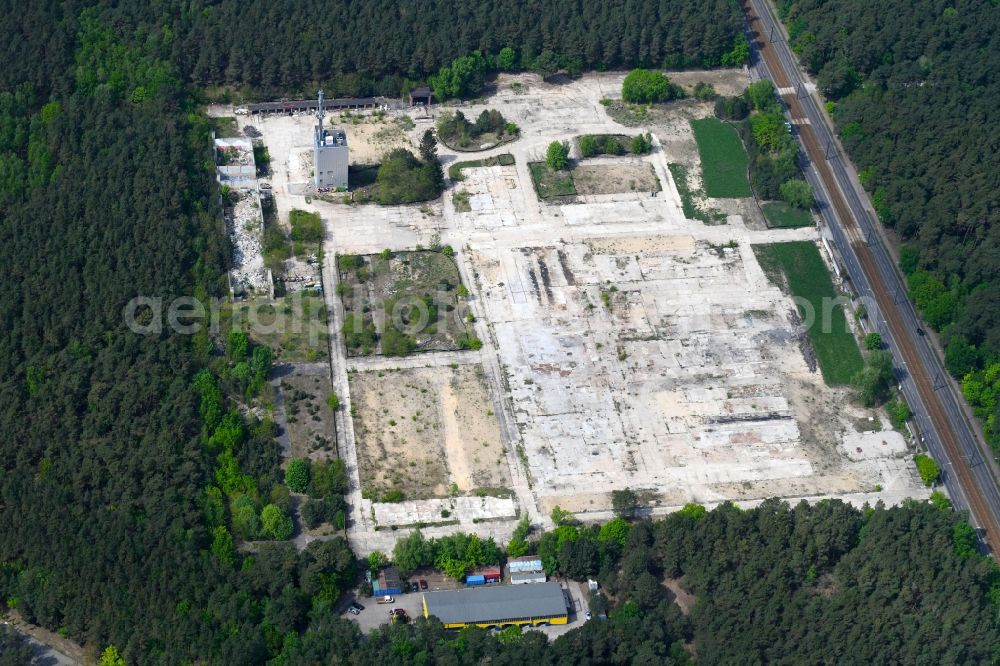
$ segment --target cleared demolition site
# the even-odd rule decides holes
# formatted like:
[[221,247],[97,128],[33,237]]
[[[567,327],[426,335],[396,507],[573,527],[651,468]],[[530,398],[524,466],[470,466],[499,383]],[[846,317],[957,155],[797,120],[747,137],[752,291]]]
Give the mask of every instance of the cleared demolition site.
[[[906,437],[890,429],[885,418],[854,403],[847,388],[826,386],[794,301],[762,271],[752,246],[789,241],[815,242],[829,264],[818,227],[769,229],[754,199],[709,199],[698,193],[697,205],[713,216],[687,217],[682,193],[701,190],[702,176],[691,120],[712,116],[711,103],[688,99],[643,110],[603,102],[620,97],[622,74],[593,74],[558,86],[526,74],[498,78],[495,94],[478,103],[329,114],[346,135],[351,173],[374,165],[391,148],[414,148],[439,114],[460,109],[468,119],[493,108],[520,128],[520,138],[488,150],[462,153],[437,145],[445,170],[457,162],[483,161],[463,168],[438,200],[401,206],[350,203],[350,196],[317,192],[312,164],[315,118],[305,113],[239,117],[259,129],[271,158],[271,186],[279,220],[295,208],[319,214],[325,227],[322,277],[329,322],[332,386],[344,405],[337,417],[337,441],[352,478],[350,538],[359,551],[389,550],[403,528],[422,527],[429,536],[461,529],[506,540],[519,515],[543,525],[556,504],[584,519],[610,516],[610,491],[630,487],[653,512],[731,500],[750,504],[771,496],[893,503],[930,494],[917,477]],[[401,353],[384,353],[385,300],[424,295],[424,252],[453,264],[448,315]],[[542,198],[532,169],[552,141],[568,142],[572,191]],[[648,135],[652,148],[643,154],[580,158],[576,141],[582,135]],[[736,94],[747,86],[746,72],[732,70],[671,75],[685,89],[706,80],[721,94]],[[351,346],[343,324],[357,316],[375,325],[371,344]],[[686,182],[676,182],[672,165],[681,165]]]

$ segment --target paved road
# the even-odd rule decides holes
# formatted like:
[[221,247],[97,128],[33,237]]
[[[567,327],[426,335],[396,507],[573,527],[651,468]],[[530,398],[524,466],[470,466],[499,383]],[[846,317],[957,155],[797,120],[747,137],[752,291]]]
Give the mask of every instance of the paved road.
[[10,623],[6,621],[2,621],[3,624],[20,633],[25,637],[32,648],[33,652],[31,664],[34,666],[80,666],[80,662],[50,646],[43,643],[17,625]]
[[753,66],[758,74],[775,82],[789,111],[807,160],[806,175],[816,191],[822,214],[851,281],[865,305],[870,320],[902,365],[897,371],[906,400],[912,408],[922,439],[931,455],[943,463],[943,479],[957,509],[970,511],[972,520],[993,552],[1000,550],[1000,491],[997,484],[1000,472],[988,446],[968,418],[967,411],[929,336],[918,334],[921,323],[906,296],[905,285],[886,247],[881,231],[852,165],[845,157],[807,77],[797,68],[784,30],[767,0],[742,0],[753,42]]

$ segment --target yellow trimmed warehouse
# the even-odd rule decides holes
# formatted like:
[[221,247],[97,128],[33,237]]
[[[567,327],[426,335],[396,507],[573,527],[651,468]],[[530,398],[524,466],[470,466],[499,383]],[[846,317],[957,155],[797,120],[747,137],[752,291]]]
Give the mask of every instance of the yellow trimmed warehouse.
[[506,585],[466,589],[429,592],[423,594],[423,608],[425,617],[436,616],[446,628],[462,628],[473,625],[485,628],[496,626],[522,625],[533,626],[544,624],[566,624],[568,620],[566,595],[558,582],[548,582],[539,584],[510,586]]

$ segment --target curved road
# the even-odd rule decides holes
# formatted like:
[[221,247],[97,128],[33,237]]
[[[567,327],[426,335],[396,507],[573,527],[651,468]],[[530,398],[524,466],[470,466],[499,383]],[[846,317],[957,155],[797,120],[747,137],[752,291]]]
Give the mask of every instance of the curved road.
[[797,66],[783,28],[767,0],[742,0],[753,46],[752,62],[760,77],[773,80],[797,128],[795,132],[803,148],[806,176],[815,189],[822,216],[831,232],[849,278],[864,304],[870,320],[902,365],[897,371],[902,389],[929,453],[942,463],[942,477],[957,509],[968,511],[990,551],[1000,552],[1000,472],[992,453],[968,419],[959,396],[928,336],[918,333],[921,324],[907,296],[905,286],[887,249],[850,163],[841,156],[839,145],[816,96],[808,91],[807,82]]

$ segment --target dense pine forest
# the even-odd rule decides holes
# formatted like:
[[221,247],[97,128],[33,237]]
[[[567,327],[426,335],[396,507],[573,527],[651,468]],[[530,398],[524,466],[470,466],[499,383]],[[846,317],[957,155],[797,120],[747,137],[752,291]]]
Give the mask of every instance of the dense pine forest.
[[[328,83],[340,94],[397,93],[473,50],[514,49],[523,68],[548,51],[565,70],[652,65],[715,65],[732,46],[742,24],[735,2],[672,0],[597,3],[562,0],[550,3],[340,2],[101,3],[4,0],[0,42],[0,263],[9,279],[0,299],[0,429],[0,604],[88,646],[95,656],[113,644],[129,663],[303,664],[552,663],[786,663],[979,662],[997,657],[998,578],[994,565],[972,552],[967,526],[956,516],[925,504],[859,512],[837,502],[791,508],[777,501],[747,512],[728,506],[706,513],[693,509],[659,522],[616,523],[614,530],[566,526],[529,540],[557,573],[599,577],[610,601],[608,622],[591,622],[548,645],[537,633],[502,641],[484,632],[447,633],[436,622],[388,627],[369,640],[331,610],[340,593],[357,582],[362,566],[341,538],[297,549],[289,542],[260,543],[252,553],[236,549],[225,495],[272,499],[279,484],[274,438],[265,424],[242,421],[225,391],[234,342],[174,334],[138,335],[126,328],[121,310],[133,296],[222,295],[227,255],[207,125],[195,102],[207,87],[295,94]],[[661,582],[667,577],[690,589],[699,601],[685,616]],[[0,631],[0,663],[23,663],[27,653],[17,637]]]
[[742,20],[735,3],[724,0],[629,0],[607,3],[574,0],[477,2],[370,0],[362,3],[339,0],[280,0],[273,2],[218,2],[176,14],[173,3],[152,2],[141,20],[159,26],[165,16],[172,16],[168,30],[149,31],[160,55],[174,62],[190,81],[201,85],[232,84],[288,93],[299,90],[311,91],[313,82],[327,82],[336,96],[379,94],[397,96],[405,81],[425,78],[453,60],[476,50],[494,55],[506,46],[515,50],[515,65],[528,69],[545,52],[556,56],[564,67],[574,71],[664,65],[673,67],[718,65],[740,31]]
[[1000,175],[1000,129],[994,104],[1000,95],[1000,13],[995,2],[946,2],[898,0],[870,4],[854,0],[782,0],[778,4],[802,63],[817,76],[821,91],[834,101],[834,114],[844,145],[857,166],[882,222],[896,231],[904,241],[900,266],[907,275],[911,296],[928,324],[943,334],[948,369],[963,381],[963,391],[984,423],[993,447],[1000,452]]

